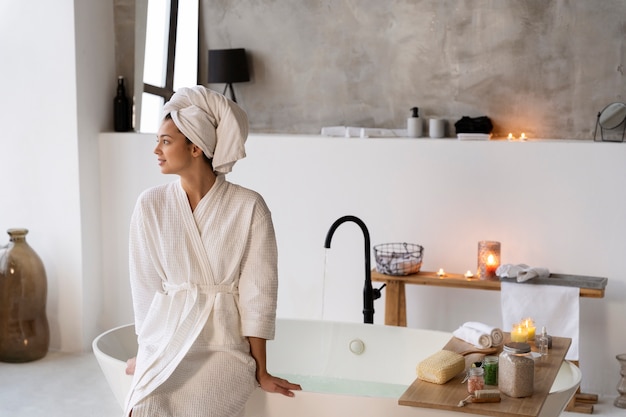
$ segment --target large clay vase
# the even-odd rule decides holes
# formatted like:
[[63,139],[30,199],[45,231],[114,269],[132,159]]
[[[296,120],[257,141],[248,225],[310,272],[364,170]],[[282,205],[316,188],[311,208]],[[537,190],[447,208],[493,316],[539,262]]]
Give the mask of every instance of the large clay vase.
[[0,248],[0,362],[28,362],[42,358],[47,354],[49,346],[49,329],[46,313],[47,281],[45,270],[41,259],[31,247],[26,242],[27,229],[9,229],[10,242],[6,247]]

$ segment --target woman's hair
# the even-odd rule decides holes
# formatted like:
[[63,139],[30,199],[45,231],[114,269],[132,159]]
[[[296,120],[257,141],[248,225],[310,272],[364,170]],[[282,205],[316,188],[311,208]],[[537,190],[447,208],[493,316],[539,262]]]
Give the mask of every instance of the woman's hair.
[[[210,166],[213,171],[213,169],[212,158],[210,158],[203,152],[202,151],[203,158]],[[164,120],[172,120],[172,118],[171,113],[167,113],[164,117]],[[193,143],[190,139],[185,136],[187,143],[193,145]]]

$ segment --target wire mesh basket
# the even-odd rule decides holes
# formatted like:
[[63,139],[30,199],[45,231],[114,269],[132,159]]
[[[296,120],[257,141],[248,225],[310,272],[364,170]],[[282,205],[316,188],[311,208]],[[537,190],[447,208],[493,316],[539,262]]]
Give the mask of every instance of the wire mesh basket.
[[424,248],[420,245],[408,243],[386,243],[374,246],[374,251],[377,271],[384,274],[398,276],[413,274],[418,273],[421,267]]

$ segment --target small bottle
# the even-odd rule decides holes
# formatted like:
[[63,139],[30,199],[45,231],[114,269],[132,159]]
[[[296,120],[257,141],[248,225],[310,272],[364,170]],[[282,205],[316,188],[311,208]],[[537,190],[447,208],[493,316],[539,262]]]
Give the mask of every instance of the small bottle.
[[131,122],[129,101],[126,95],[123,76],[118,76],[117,93],[114,99],[114,129],[118,132],[125,132],[131,130]]
[[542,357],[548,355],[549,351],[550,343],[549,345],[549,340],[545,326],[543,326],[542,329],[541,334],[537,337],[536,341],[536,345]]
[[467,389],[470,394],[474,394],[475,391],[484,389],[485,382],[484,379],[484,369],[481,367],[474,367],[469,369],[469,376],[467,382]]
[[484,380],[486,385],[498,386],[498,356],[485,356],[483,361],[484,375]]
[[410,109],[411,115],[407,120],[407,125],[408,137],[415,138],[423,136],[423,122],[421,118],[419,118],[419,110],[416,106]]

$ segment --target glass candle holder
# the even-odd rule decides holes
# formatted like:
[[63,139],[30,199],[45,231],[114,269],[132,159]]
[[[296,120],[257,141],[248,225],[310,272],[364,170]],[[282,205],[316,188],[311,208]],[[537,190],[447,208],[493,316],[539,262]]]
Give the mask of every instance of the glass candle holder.
[[496,271],[500,264],[500,254],[501,246],[500,242],[494,241],[480,241],[478,244],[478,256],[477,260],[478,264],[478,268],[477,268],[479,279],[484,280],[497,280]]

